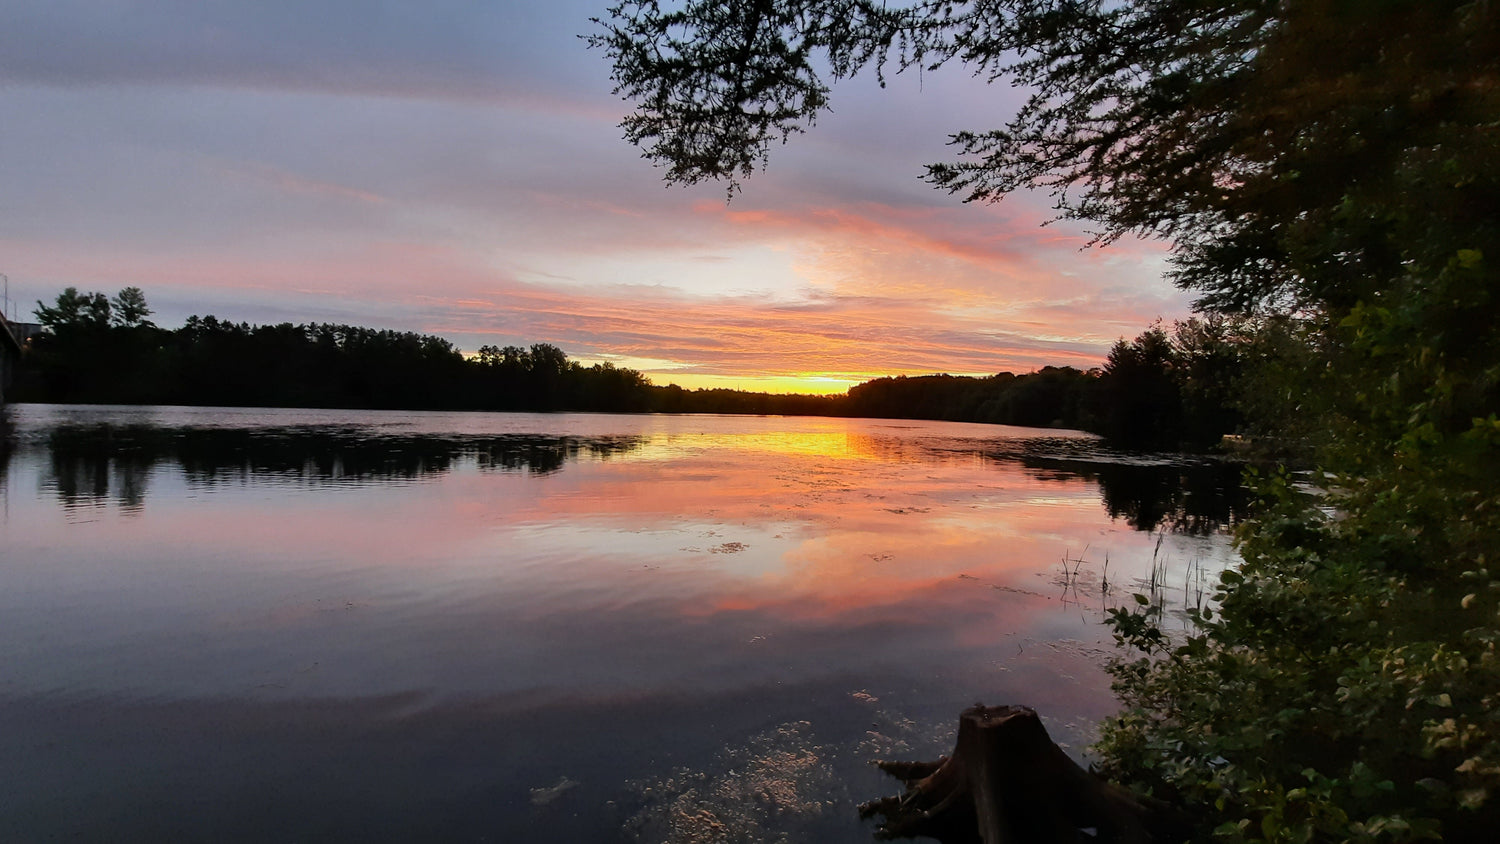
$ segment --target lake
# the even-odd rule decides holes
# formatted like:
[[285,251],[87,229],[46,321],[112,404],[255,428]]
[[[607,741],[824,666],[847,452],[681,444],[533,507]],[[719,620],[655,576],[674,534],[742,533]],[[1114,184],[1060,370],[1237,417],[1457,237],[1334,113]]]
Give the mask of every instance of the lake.
[[932,759],[948,751],[959,710],[976,702],[1035,706],[1055,739],[1078,755],[1115,705],[1102,666],[1113,650],[1102,611],[1152,589],[1172,607],[1204,602],[1218,571],[1236,559],[1225,530],[1241,506],[1236,469],[1208,462],[1112,452],[1084,433],[935,422],[812,418],[446,413],[18,405],[8,408],[0,471],[0,841],[870,841],[854,805],[899,789],[867,764],[876,758]]

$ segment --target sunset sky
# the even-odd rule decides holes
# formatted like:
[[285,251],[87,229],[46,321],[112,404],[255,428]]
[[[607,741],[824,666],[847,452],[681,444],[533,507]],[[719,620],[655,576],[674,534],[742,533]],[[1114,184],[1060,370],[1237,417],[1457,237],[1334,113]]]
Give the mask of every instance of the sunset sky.
[[995,206],[966,206],[918,181],[923,164],[947,158],[947,132],[999,126],[1020,98],[1017,90],[979,83],[960,70],[895,77],[884,91],[868,78],[834,86],[833,107],[810,132],[773,151],[770,166],[727,205],[723,185],[668,188],[616,126],[630,106],[612,95],[607,60],[580,41],[609,0],[0,0],[0,272],[9,276],[9,316],[28,321],[36,299],[51,300],[65,286],[108,292],[141,286],[164,327],[197,313],[250,322],[341,322],[443,335],[468,353],[481,346],[551,342],[583,362],[608,360],[642,370],[658,384],[838,393],[853,383],[884,374],[1025,372],[1047,365],[1097,366],[1114,339],[1186,314],[1188,297],[1163,280],[1164,246],[1130,241],[1087,251],[1082,227],[1052,224],[1048,196],[1017,196]]

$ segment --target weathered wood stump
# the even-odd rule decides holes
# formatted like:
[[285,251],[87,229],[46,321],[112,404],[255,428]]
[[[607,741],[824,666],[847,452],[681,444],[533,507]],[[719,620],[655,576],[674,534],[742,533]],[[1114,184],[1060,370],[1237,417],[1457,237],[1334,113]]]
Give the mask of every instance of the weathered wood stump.
[[1070,844],[1083,841],[1140,844],[1165,840],[1166,827],[1174,823],[1163,806],[1149,805],[1125,789],[1107,782],[1074,763],[1050,738],[1034,710],[1021,706],[972,707],[962,712],[953,755],[930,763],[877,762],[880,769],[905,782],[905,793],[861,805],[860,817],[882,816],[877,836],[882,839],[930,837],[949,844]]

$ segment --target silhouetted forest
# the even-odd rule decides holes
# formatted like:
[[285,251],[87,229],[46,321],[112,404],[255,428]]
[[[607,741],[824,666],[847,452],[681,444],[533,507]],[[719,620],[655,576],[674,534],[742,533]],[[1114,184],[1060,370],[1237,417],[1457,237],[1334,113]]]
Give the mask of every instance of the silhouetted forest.
[[67,288],[51,307],[38,302],[37,318],[48,330],[31,340],[12,394],[17,401],[81,403],[396,409],[706,413],[929,419],[1088,430],[1126,447],[1209,447],[1240,425],[1232,390],[1254,339],[1234,325],[1196,320],[1178,324],[1172,334],[1155,326],[1133,340],[1118,342],[1102,368],[1045,367],[1036,372],[978,377],[945,375],[883,377],[856,386],[840,397],[655,386],[640,372],[606,363],[583,366],[554,345],[484,346],[467,358],[447,340],[429,335],[335,324],[256,325],[192,316],[177,330],[157,327],[140,289],[127,288],[113,297]]
[[[31,341],[14,393],[16,400],[50,402],[412,409],[648,411],[652,387],[641,373],[604,364],[583,367],[554,346],[539,343],[528,348],[487,346],[468,359],[446,339],[429,335],[336,324],[252,325],[193,315],[180,329],[161,329],[145,318],[150,312],[138,290],[128,288],[112,299],[68,288],[53,306],[38,305],[37,318],[49,331]],[[133,312],[121,307],[119,301],[138,303]]]

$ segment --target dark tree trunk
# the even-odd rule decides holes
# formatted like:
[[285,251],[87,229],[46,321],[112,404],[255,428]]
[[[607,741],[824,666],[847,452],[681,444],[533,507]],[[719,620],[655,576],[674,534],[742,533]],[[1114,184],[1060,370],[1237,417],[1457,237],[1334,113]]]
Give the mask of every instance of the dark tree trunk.
[[1180,823],[1165,806],[1145,801],[1083,769],[1052,741],[1034,710],[1016,706],[988,707],[976,706],[962,712],[953,755],[930,763],[879,762],[878,767],[906,783],[904,794],[861,805],[861,817],[882,816],[878,838],[932,837],[949,844],[1071,844],[1082,841],[1142,844],[1172,840],[1172,831]]

